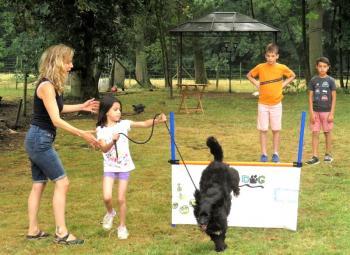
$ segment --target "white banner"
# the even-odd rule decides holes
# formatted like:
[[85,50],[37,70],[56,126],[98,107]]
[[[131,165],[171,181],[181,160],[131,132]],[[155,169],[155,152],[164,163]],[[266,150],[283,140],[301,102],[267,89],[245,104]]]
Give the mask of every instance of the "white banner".
[[[239,197],[232,197],[232,203],[231,212],[228,218],[228,226],[247,227],[274,228],[284,228],[296,231],[297,227],[298,201],[301,169],[296,167],[262,166],[232,166],[239,171],[240,179],[240,193]],[[184,165],[172,165],[172,224],[197,224],[193,213],[193,209],[192,205],[194,201],[193,196],[195,189],[187,172]],[[199,188],[199,182],[202,172],[207,167],[204,165],[186,165],[197,187]]]

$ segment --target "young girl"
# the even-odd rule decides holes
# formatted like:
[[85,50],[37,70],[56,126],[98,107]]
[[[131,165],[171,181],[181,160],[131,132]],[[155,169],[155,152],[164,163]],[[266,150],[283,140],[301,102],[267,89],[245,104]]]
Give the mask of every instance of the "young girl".
[[114,181],[119,179],[118,194],[119,213],[120,223],[118,230],[118,239],[127,239],[129,235],[125,224],[126,220],[126,192],[130,173],[135,167],[129,151],[129,143],[127,137],[118,134],[121,133],[127,135],[131,127],[144,128],[151,127],[154,120],[155,124],[166,122],[166,117],[163,113],[155,120],[151,119],[144,121],[137,122],[129,120],[121,120],[122,109],[122,105],[120,101],[113,97],[108,96],[101,99],[96,132],[97,132],[97,138],[103,153],[104,161],[103,190],[103,197],[107,212],[103,219],[102,223],[105,230],[110,230],[113,224],[113,220],[116,215],[116,211],[113,209],[112,200],[112,193]]

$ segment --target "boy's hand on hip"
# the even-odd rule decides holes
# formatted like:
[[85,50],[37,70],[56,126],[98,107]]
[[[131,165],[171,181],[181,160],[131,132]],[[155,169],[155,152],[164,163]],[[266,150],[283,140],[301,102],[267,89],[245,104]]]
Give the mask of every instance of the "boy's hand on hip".
[[257,90],[259,90],[260,86],[260,81],[256,81],[254,85],[256,86]]

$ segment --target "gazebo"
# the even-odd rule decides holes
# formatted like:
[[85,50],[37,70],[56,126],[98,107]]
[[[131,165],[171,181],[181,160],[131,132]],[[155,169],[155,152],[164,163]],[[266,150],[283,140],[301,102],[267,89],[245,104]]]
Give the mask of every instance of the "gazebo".
[[[235,12],[214,12],[195,20],[188,21],[168,31],[171,36],[179,37],[177,69],[178,71],[178,84],[182,84],[182,70],[183,38],[184,36],[193,37],[213,37],[217,36],[228,37],[232,36],[236,33],[272,33],[274,42],[277,42],[277,33],[281,31],[277,28],[242,14]],[[231,85],[230,87],[230,93],[231,91]]]

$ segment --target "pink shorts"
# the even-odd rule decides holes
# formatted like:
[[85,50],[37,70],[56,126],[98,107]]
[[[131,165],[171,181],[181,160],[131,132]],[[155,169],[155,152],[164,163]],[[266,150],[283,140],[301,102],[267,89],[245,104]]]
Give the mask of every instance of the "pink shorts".
[[322,126],[323,133],[324,132],[330,132],[333,128],[333,122],[328,122],[328,120],[329,112],[314,112],[315,119],[315,123],[314,124],[310,123],[310,128],[312,132],[320,132]]
[[269,127],[269,123],[273,131],[277,131],[281,130],[282,112],[282,104],[281,102],[277,104],[270,106],[271,105],[258,104],[258,114],[257,125],[257,129],[261,131],[267,131]]

